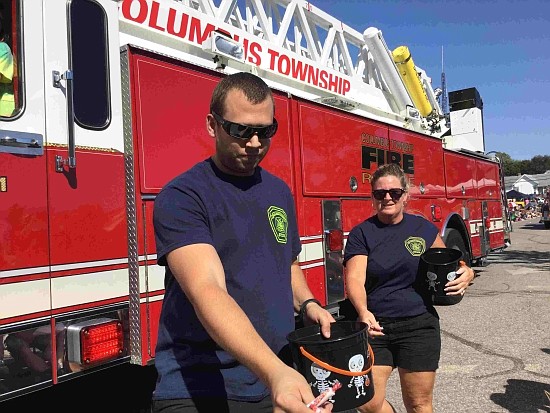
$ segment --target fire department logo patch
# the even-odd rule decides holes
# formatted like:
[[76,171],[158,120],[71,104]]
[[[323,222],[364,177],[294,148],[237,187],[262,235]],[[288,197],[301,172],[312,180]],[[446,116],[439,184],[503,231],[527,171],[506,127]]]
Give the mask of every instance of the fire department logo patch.
[[286,212],[282,209],[278,207],[274,206],[270,206],[267,211],[268,218],[271,228],[278,243],[286,244],[287,238],[288,222]]
[[425,252],[426,248],[426,244],[424,239],[419,237],[410,237],[405,240],[405,246],[412,256],[419,256],[423,254]]

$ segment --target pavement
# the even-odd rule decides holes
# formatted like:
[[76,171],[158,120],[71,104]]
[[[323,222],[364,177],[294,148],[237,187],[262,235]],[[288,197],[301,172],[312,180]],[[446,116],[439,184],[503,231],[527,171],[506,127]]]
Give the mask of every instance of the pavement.
[[[550,233],[537,218],[513,223],[512,245],[502,252],[490,254],[486,267],[474,267],[477,275],[462,301],[456,305],[438,307],[442,332],[442,353],[434,393],[434,411],[438,413],[539,413],[550,412]],[[397,371],[390,378],[387,396],[399,413],[407,413],[402,403]]]

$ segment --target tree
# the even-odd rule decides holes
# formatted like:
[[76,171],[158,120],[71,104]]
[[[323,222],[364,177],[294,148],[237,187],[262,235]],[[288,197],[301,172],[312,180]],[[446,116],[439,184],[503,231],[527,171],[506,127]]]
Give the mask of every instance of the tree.
[[546,155],[544,155],[546,156],[538,155],[531,159],[531,162],[528,174],[540,174],[544,173],[548,170],[550,170],[550,156]]
[[521,172],[519,163],[518,162],[513,160],[507,153],[501,152],[497,152],[497,157],[501,160],[503,167],[505,177],[506,176],[518,175]]
[[531,166],[531,161],[529,160],[519,160],[518,162],[520,166],[519,165],[520,173],[523,174],[530,174]]
[[526,174],[532,175],[545,173],[546,171],[550,170],[550,155],[536,155],[530,160],[513,160],[507,153],[501,152],[496,152],[498,158],[502,161],[504,173],[505,176],[521,175]]

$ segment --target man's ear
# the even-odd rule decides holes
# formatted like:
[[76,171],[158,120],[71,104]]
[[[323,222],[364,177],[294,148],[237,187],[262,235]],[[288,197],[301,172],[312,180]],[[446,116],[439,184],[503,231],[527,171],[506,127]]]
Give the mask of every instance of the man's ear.
[[207,114],[206,119],[206,125],[207,131],[210,136],[214,138],[216,137],[215,131],[216,123],[217,123],[212,114]]

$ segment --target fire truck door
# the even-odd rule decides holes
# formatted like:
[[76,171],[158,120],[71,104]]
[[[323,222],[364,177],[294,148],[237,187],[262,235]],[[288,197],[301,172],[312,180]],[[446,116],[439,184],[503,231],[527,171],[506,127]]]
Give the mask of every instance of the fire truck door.
[[[0,117],[0,328],[5,324],[20,321],[26,321],[49,308],[48,226],[46,196],[46,166],[44,117],[43,68],[41,17],[40,6],[36,12],[23,21],[24,27],[15,19],[3,28],[11,35],[11,47],[16,69],[14,73],[25,73],[26,79],[14,75],[14,88],[21,90],[23,83],[27,92],[24,100],[16,101],[16,112],[12,117],[4,116]],[[16,15],[11,7],[16,2],[1,2],[5,9],[1,11],[5,17]],[[24,39],[25,43],[18,43]]]
[[486,256],[490,250],[490,237],[489,226],[490,228],[489,219],[489,211],[487,201],[482,201],[481,207],[482,217],[482,221],[479,227],[480,229],[480,247],[482,256]]
[[81,308],[112,302],[128,295],[126,213],[125,204],[124,153],[120,83],[120,62],[118,36],[118,18],[116,2],[109,0],[42,0],[43,27],[44,69],[43,74],[47,156],[50,258],[51,262],[51,301],[53,309]]

